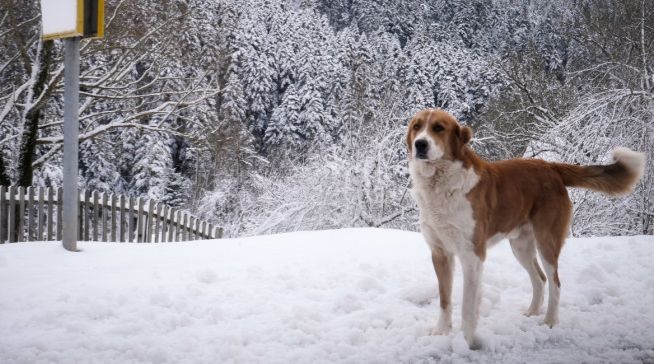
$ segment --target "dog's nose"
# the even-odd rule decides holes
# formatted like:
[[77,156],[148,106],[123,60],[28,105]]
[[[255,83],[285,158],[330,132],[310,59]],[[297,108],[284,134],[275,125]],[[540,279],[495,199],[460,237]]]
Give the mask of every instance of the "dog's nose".
[[422,155],[426,154],[428,147],[428,143],[426,140],[422,139],[417,139],[414,144],[416,149],[416,154],[418,155]]

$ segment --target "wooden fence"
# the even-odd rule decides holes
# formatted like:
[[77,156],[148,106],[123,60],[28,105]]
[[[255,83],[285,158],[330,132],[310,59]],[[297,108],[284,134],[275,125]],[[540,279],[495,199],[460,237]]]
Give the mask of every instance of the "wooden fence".
[[[200,220],[188,214],[152,200],[128,197],[122,195],[83,191],[78,194],[79,207],[78,240],[85,241],[138,242],[166,242],[221,238],[223,232],[221,228]],[[62,240],[62,188],[29,188],[0,186],[0,244],[7,242]]]

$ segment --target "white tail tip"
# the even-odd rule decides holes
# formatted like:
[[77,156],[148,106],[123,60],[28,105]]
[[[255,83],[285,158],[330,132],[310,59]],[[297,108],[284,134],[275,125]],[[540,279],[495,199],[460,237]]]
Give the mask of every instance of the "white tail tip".
[[640,152],[633,151],[628,148],[624,147],[616,147],[613,152],[613,158],[616,162],[620,162],[624,164],[627,168],[638,176],[637,181],[643,175],[645,166],[645,154]]

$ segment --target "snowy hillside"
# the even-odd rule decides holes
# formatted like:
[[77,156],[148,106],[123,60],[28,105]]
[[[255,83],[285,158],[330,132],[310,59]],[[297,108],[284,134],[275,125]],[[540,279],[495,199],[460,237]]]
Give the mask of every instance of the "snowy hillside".
[[165,244],[82,243],[82,254],[67,253],[56,243],[26,243],[0,246],[0,363],[53,363],[341,363],[450,362],[654,362],[654,237],[569,239],[561,257],[562,300],[559,325],[552,330],[538,324],[542,317],[524,317],[520,313],[531,301],[528,277],[513,257],[506,242],[491,250],[486,265],[479,331],[488,346],[480,352],[469,352],[460,331],[461,276],[458,267],[455,280],[455,331],[449,336],[428,336],[428,330],[436,324],[438,310],[437,287],[428,251],[419,234],[392,230],[355,229],[297,233],[241,239]]

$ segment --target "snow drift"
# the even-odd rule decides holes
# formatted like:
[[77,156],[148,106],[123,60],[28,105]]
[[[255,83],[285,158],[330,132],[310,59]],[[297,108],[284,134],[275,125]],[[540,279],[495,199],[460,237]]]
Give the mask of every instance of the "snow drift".
[[654,236],[633,237],[569,239],[560,258],[562,289],[559,325],[552,329],[539,325],[543,315],[528,318],[521,315],[532,297],[528,276],[513,257],[507,242],[490,250],[485,269],[479,333],[487,344],[483,351],[469,351],[460,331],[461,272],[456,270],[454,291],[455,329],[450,336],[428,336],[429,329],[436,324],[438,312],[437,288],[428,250],[420,234],[393,230],[351,229],[334,231],[306,232],[238,239],[166,244],[81,243],[83,253],[68,253],[55,243],[26,243],[0,246],[0,338],[0,363],[56,362],[114,363],[285,363],[504,362],[654,362]]

